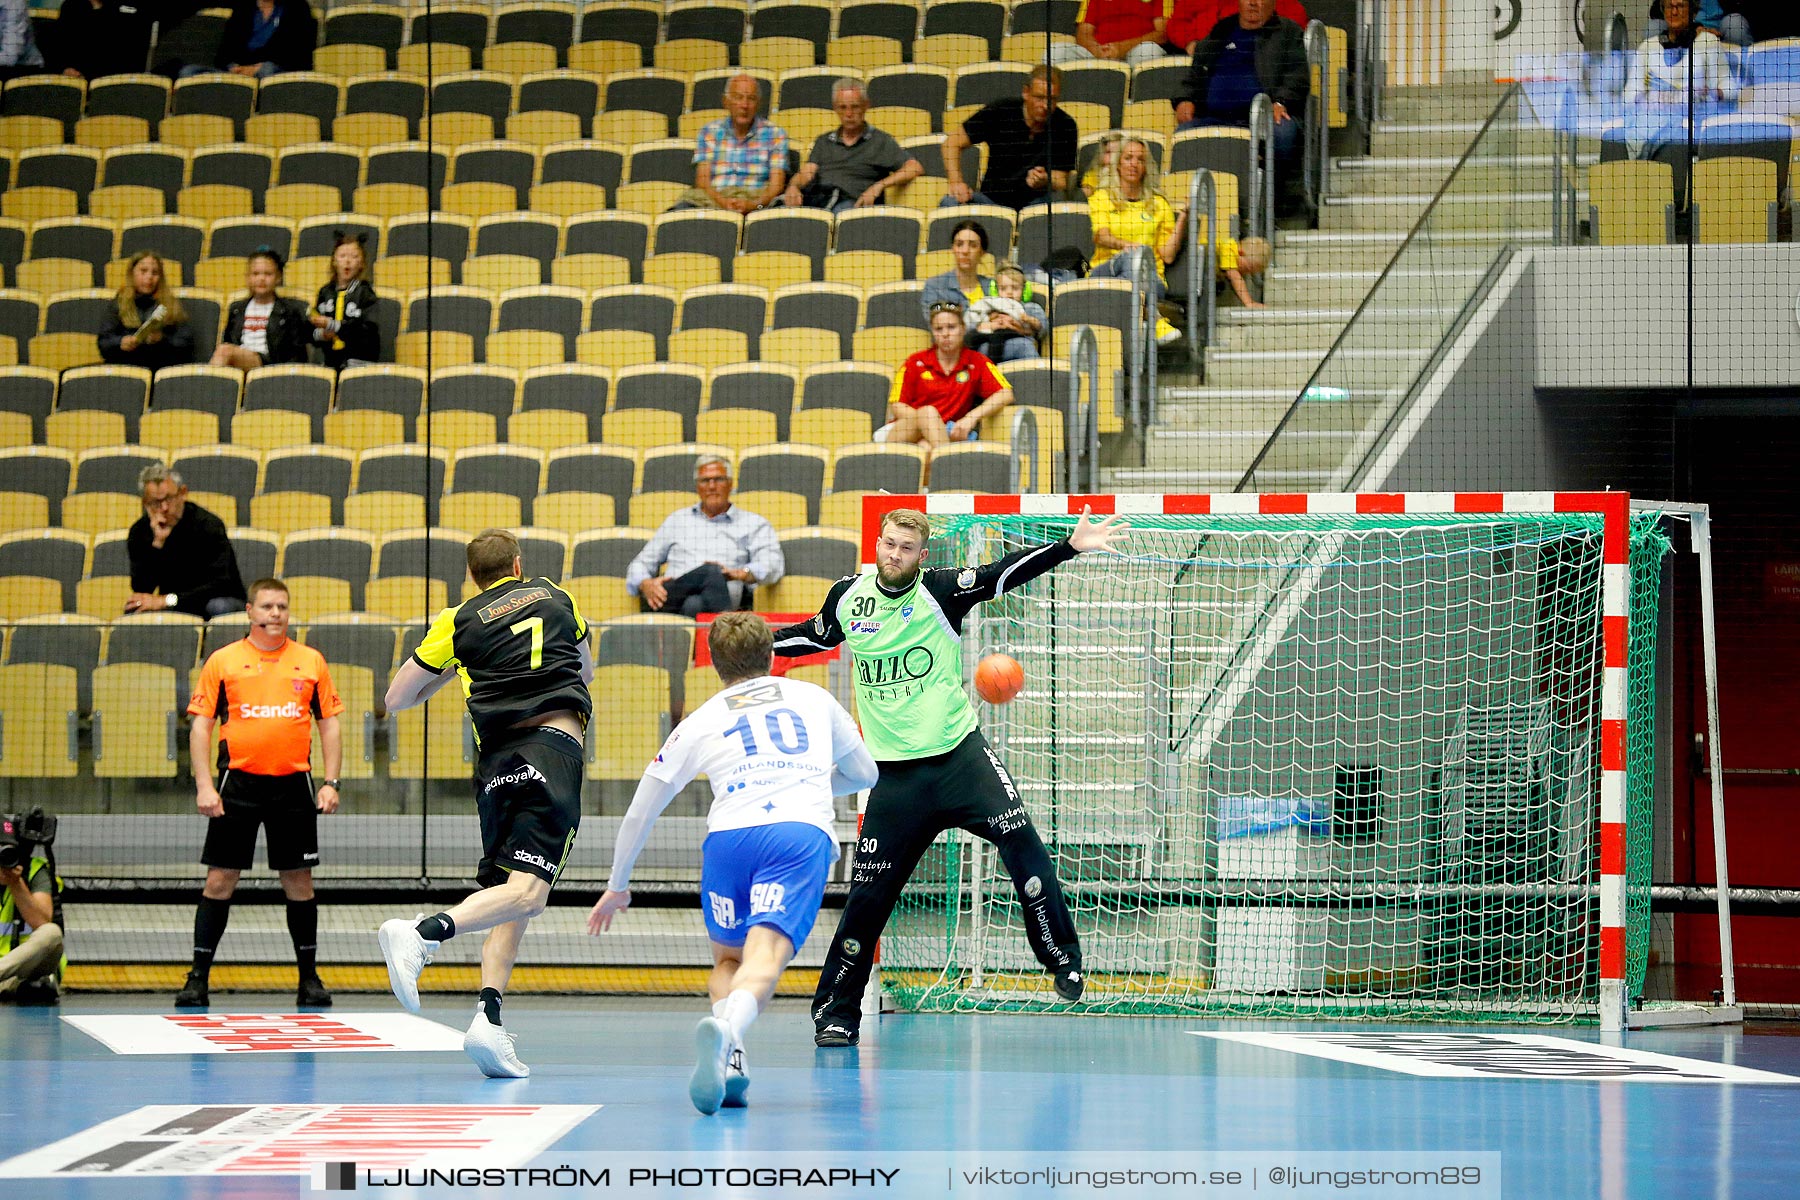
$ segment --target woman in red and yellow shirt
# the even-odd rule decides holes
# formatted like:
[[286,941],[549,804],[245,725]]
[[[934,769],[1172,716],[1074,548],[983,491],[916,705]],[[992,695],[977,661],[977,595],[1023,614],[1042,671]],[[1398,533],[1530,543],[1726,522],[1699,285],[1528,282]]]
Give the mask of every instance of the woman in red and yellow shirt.
[[964,346],[965,321],[962,306],[947,301],[932,305],[929,320],[933,346],[909,357],[896,375],[889,399],[889,420],[884,441],[923,445],[928,456],[941,445],[973,438],[982,419],[1013,401],[1013,390],[997,366],[985,356]]

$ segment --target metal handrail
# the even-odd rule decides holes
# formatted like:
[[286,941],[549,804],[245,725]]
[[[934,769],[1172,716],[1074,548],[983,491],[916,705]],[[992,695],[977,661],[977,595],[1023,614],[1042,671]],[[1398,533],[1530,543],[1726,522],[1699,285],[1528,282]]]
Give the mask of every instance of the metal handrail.
[[1249,117],[1249,126],[1251,141],[1249,210],[1251,222],[1250,235],[1263,237],[1273,243],[1273,195],[1274,191],[1273,102],[1267,93],[1259,93],[1252,102]]
[[1135,360],[1132,364],[1133,410],[1135,416],[1139,409],[1138,398],[1142,397],[1142,429],[1154,423],[1158,376],[1155,331],[1159,313],[1152,298],[1157,272],[1157,246],[1147,246],[1144,252],[1134,256],[1133,291],[1133,306],[1136,338],[1132,353]]
[[[1099,362],[1098,341],[1091,326],[1081,325],[1075,331],[1069,344],[1070,379],[1065,416],[1065,435],[1067,490],[1071,494],[1095,490],[1098,444]],[[1084,407],[1081,398],[1081,388],[1084,377],[1088,385],[1088,401]]]
[[[1210,169],[1200,168],[1193,173],[1189,191],[1186,259],[1188,272],[1187,336],[1190,352],[1198,363],[1211,340],[1216,320],[1216,247],[1219,219],[1216,181]],[[1204,241],[1199,237],[1197,214],[1205,214],[1207,233]]]

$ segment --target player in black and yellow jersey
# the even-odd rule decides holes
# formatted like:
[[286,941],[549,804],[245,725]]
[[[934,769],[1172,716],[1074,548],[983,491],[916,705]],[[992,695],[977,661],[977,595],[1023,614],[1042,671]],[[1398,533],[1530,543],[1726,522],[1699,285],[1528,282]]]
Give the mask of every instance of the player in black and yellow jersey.
[[424,702],[451,678],[461,679],[478,750],[474,787],[484,846],[476,880],[484,888],[446,912],[414,922],[396,918],[381,925],[380,940],[395,995],[410,1012],[419,1012],[418,978],[439,943],[457,934],[490,929],[482,950],[482,992],[464,1047],[488,1077],[521,1077],[528,1074],[500,1020],[501,999],[528,921],[542,912],[578,830],[583,769],[583,734],[592,710],[588,685],[594,675],[586,624],[571,597],[545,578],[524,579],[518,539],[506,530],[488,529],[467,544],[467,566],[481,593],[441,613],[391,682],[385,698],[390,713]]

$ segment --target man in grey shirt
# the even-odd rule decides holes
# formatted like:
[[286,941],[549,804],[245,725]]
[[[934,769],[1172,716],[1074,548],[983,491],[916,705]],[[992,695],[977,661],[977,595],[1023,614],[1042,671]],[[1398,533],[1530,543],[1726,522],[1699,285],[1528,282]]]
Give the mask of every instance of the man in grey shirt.
[[817,136],[806,162],[794,176],[783,196],[786,205],[820,207],[836,213],[883,203],[885,188],[900,185],[922,173],[922,166],[887,133],[866,124],[869,101],[862,82],[850,76],[835,81],[832,105],[841,123],[838,129]]
[[628,566],[626,590],[639,598],[645,610],[690,616],[736,609],[742,602],[745,587],[773,583],[784,573],[785,562],[775,530],[765,518],[730,504],[732,477],[726,460],[710,455],[697,459],[695,484],[700,503],[672,513]]

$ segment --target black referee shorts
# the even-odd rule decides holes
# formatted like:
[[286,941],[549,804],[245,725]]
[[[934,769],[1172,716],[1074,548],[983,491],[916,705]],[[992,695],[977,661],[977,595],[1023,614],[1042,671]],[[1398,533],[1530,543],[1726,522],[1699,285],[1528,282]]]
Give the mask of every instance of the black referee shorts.
[[582,742],[559,730],[540,726],[480,756],[475,775],[475,791],[484,852],[478,867],[477,880],[483,888],[500,885],[511,871],[524,871],[553,884],[561,871],[578,830],[584,769]]
[[224,814],[210,819],[200,861],[206,866],[241,871],[252,867],[259,827],[267,830],[266,851],[268,868],[279,871],[314,867],[319,864],[316,799],[310,773],[268,776],[228,768],[218,783]]

